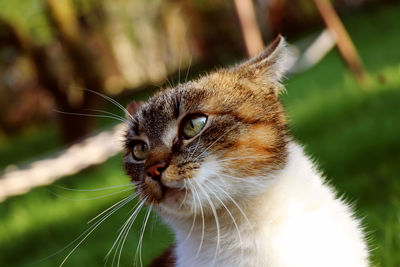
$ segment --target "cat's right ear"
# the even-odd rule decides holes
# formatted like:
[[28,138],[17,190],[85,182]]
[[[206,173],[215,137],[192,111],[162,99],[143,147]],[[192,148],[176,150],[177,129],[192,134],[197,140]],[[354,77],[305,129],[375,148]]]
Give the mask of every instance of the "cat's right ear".
[[145,102],[143,101],[133,101],[127,105],[126,110],[129,114],[130,115],[126,114],[126,116],[130,116],[128,115],[134,116],[136,113],[141,107]]
[[289,68],[291,64],[291,59],[290,54],[287,48],[287,44],[284,38],[279,34],[278,37],[262,52],[256,56],[240,64],[234,68],[239,73],[243,76],[258,83],[267,84],[271,82],[275,82],[279,83],[283,78],[285,74]]

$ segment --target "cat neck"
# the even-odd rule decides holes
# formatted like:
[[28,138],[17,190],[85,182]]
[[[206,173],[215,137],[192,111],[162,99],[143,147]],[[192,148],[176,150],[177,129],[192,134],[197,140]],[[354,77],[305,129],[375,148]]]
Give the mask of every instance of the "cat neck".
[[[230,266],[238,266],[255,259],[261,259],[259,253],[265,253],[263,242],[267,242],[265,238],[266,232],[274,232],[273,227],[285,218],[289,209],[295,204],[312,206],[326,198],[332,199],[330,192],[321,192],[322,180],[319,174],[315,171],[312,163],[305,155],[302,148],[294,142],[288,142],[288,161],[283,169],[265,178],[272,181],[264,191],[244,200],[236,199],[236,205],[231,202],[217,211],[218,223],[213,213],[204,214],[204,222],[200,214],[195,218],[186,218],[175,220],[171,223],[176,235],[177,243],[177,250],[178,266],[184,266],[188,263],[195,265],[192,260],[199,265],[207,263],[218,266],[234,264]],[[252,266],[256,266],[261,262],[253,262]],[[214,263],[208,260],[213,259]]]

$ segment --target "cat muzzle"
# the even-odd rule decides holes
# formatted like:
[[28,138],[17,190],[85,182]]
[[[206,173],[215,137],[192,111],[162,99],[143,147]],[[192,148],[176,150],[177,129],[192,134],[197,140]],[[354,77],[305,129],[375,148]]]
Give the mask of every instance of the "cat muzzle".
[[159,161],[154,164],[146,169],[146,175],[154,179],[159,181],[161,177],[162,172],[166,169],[167,165],[166,163],[162,161]]

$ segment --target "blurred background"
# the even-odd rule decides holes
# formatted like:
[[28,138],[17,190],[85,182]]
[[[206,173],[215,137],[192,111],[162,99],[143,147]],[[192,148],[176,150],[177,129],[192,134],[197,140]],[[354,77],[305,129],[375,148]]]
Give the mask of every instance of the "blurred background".
[[[135,202],[131,202],[105,218],[103,211],[133,193],[123,172],[120,152],[123,128],[120,123],[125,114],[112,99],[124,106],[132,100],[145,100],[157,90],[194,78],[220,67],[227,66],[257,53],[280,33],[289,41],[293,60],[285,85],[288,91],[281,96],[289,117],[291,131],[317,162],[330,183],[338,189],[339,194],[354,204],[368,234],[372,261],[377,266],[400,266],[400,7],[400,1],[378,0],[116,0],[1,0],[0,5],[0,266],[58,266],[71,254],[64,266],[95,266],[119,264],[126,266],[134,264],[146,210],[140,212],[123,245],[126,231],[119,235],[121,228],[130,215]],[[142,254],[143,266],[147,264],[173,242],[173,235],[156,215],[152,213],[143,236]],[[105,257],[112,248],[107,261]]]

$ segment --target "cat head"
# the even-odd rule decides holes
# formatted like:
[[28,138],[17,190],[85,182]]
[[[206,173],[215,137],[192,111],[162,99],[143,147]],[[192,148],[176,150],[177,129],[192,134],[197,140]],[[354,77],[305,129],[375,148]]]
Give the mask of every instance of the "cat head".
[[142,197],[163,211],[184,216],[198,212],[201,205],[205,211],[210,210],[211,202],[217,209],[223,202],[246,197],[266,187],[270,176],[273,172],[282,168],[286,159],[286,147],[287,141],[286,120],[278,96],[283,87],[280,82],[284,74],[287,54],[284,39],[279,36],[265,51],[253,58],[231,68],[218,70],[199,79],[164,90],[159,92],[146,103],[133,102],[127,108],[132,116],[131,125],[126,133],[124,162],[126,171],[136,185]]

